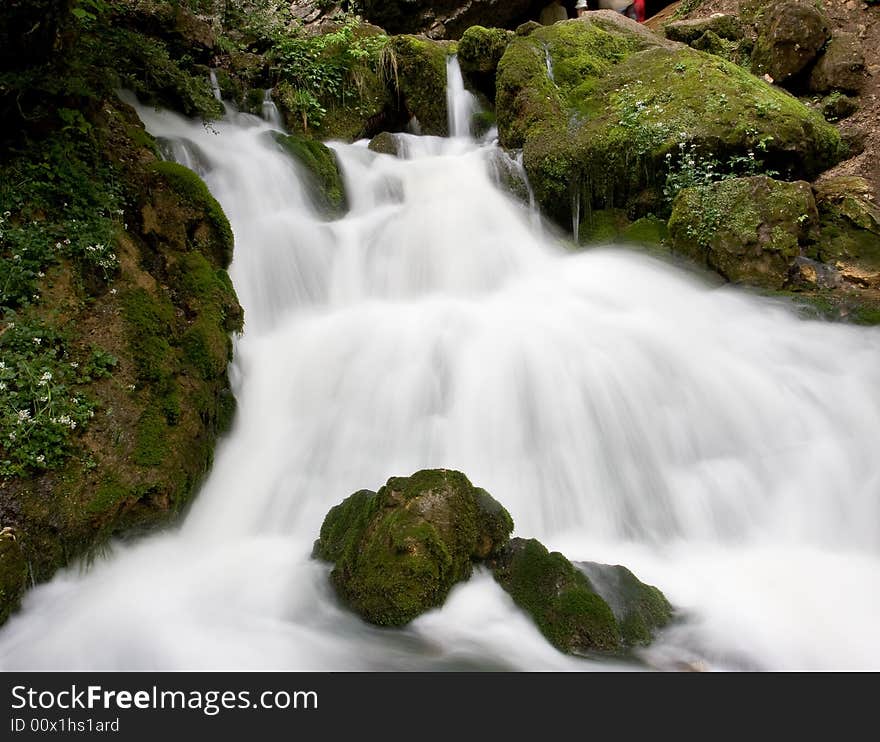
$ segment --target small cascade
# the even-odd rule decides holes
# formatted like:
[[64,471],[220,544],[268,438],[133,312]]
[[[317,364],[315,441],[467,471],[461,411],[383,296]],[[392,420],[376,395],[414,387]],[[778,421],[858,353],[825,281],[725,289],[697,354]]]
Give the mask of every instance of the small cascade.
[[279,129],[283,129],[283,119],[272,97],[273,88],[268,88],[264,90],[264,97],[262,103],[262,118],[272,126]]
[[215,99],[221,102],[223,101],[222,94],[216,74],[215,69],[210,69],[209,73],[209,77],[212,91]]
[[473,94],[466,90],[458,61],[457,55],[453,54],[447,57],[447,107],[450,137],[470,137],[473,118],[478,109],[476,98]]
[[579,244],[579,231],[581,212],[581,191],[579,185],[575,180],[570,185],[572,221],[572,233],[575,244]]

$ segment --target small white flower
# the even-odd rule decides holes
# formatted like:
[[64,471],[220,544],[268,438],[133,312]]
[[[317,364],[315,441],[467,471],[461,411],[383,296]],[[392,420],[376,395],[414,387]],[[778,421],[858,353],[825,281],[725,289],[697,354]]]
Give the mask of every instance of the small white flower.
[[30,419],[31,414],[29,410],[26,409],[17,411],[18,423],[21,424]]
[[7,210],[3,212],[3,216],[6,218],[8,218],[11,216],[11,212]]
[[41,454],[36,457],[36,461],[39,463],[43,463],[45,460],[45,456]]
[[62,243],[60,242],[56,242],[55,247],[57,249],[61,249],[62,247]]
[[77,369],[79,365],[79,363],[74,361],[75,362],[71,362],[70,366],[74,369]]
[[52,376],[51,372],[47,371],[45,372],[44,372],[40,378],[41,385],[45,385],[46,382],[51,381],[52,377]]
[[21,258],[20,254],[14,254],[13,256],[13,260],[15,261],[19,261]]
[[41,271],[39,272],[38,273],[38,277],[41,278],[45,277],[45,273]]
[[0,391],[4,391],[7,389],[7,385],[6,382],[0,382]]
[[78,426],[77,425],[76,421],[71,420],[69,424],[70,429],[72,430],[76,428]]
[[34,336],[33,341],[35,345],[40,345],[41,343],[41,338],[39,337],[35,337]]
[[14,432],[10,432],[8,436],[8,437],[11,441],[15,441],[16,439],[16,435]]
[[115,288],[110,289],[110,295],[116,295],[117,293],[117,289]]
[[4,361],[0,361],[0,370],[5,370],[6,368],[6,364]]

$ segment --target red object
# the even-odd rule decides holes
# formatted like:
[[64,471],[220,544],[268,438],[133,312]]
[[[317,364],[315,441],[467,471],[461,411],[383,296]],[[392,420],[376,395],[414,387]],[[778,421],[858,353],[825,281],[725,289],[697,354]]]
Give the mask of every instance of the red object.
[[633,4],[636,14],[636,20],[641,23],[645,21],[645,0],[634,0]]

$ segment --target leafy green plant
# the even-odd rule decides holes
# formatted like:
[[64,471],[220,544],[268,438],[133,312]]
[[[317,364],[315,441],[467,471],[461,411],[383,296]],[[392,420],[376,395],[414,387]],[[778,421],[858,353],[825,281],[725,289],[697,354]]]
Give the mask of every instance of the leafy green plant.
[[29,470],[50,470],[61,465],[72,452],[76,432],[82,430],[94,415],[94,403],[76,390],[76,386],[90,380],[97,366],[105,375],[111,366],[110,355],[103,352],[89,359],[89,368],[81,368],[78,362],[71,359],[63,337],[51,327],[37,321],[21,319],[14,315],[0,330],[0,449],[0,476],[22,475]]
[[387,55],[382,54],[389,40],[384,34],[366,34],[361,32],[359,19],[349,15],[337,29],[324,34],[312,35],[302,30],[279,35],[271,51],[271,56],[281,82],[279,92],[286,107],[301,117],[304,132],[311,127],[319,127],[330,105],[344,106],[360,97],[362,84],[362,72],[365,68],[382,73],[388,65]]

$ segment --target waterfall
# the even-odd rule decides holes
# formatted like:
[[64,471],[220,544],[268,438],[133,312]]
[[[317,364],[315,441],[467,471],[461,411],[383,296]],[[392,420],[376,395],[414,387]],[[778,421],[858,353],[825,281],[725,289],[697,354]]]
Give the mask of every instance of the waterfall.
[[214,96],[216,100],[222,102],[222,94],[216,74],[215,69],[210,69],[209,74],[209,78],[212,91]]
[[457,55],[448,55],[446,64],[447,78],[447,107],[450,137],[471,137],[473,116],[477,110],[477,104],[474,95],[466,90],[458,60]]
[[456,467],[510,508],[519,535],[536,537],[570,557],[623,564],[662,590],[681,611],[681,620],[639,658],[657,668],[697,661],[716,669],[880,669],[880,591],[880,470],[875,449],[880,420],[880,335],[877,330],[802,320],[786,305],[730,289],[713,289],[691,274],[639,254],[605,249],[571,253],[532,226],[528,210],[500,192],[489,173],[495,145],[466,140],[460,76],[449,75],[453,139],[403,135],[405,158],[374,154],[362,143],[333,145],[345,175],[350,212],[328,223],[315,212],[300,169],[273,144],[268,123],[246,113],[228,117],[207,130],[200,122],[137,105],[147,129],[190,155],[228,215],[237,240],[230,275],[247,314],[230,373],[239,408],[231,432],[219,443],[212,471],[181,528],[123,545],[84,574],[72,567],[26,595],[22,609],[0,632],[0,668],[9,669],[297,669],[600,669],[621,665],[559,655],[484,570],[453,591],[446,604],[396,632],[369,627],[338,603],[328,582],[329,567],[309,557],[326,510],[354,491],[427,467]]
[[543,45],[545,57],[545,64],[548,77],[555,85],[555,76],[553,68],[552,59],[549,47],[545,42]]
[[264,91],[264,96],[262,104],[262,118],[274,128],[279,129],[283,129],[283,119],[272,97],[273,88],[269,88]]

